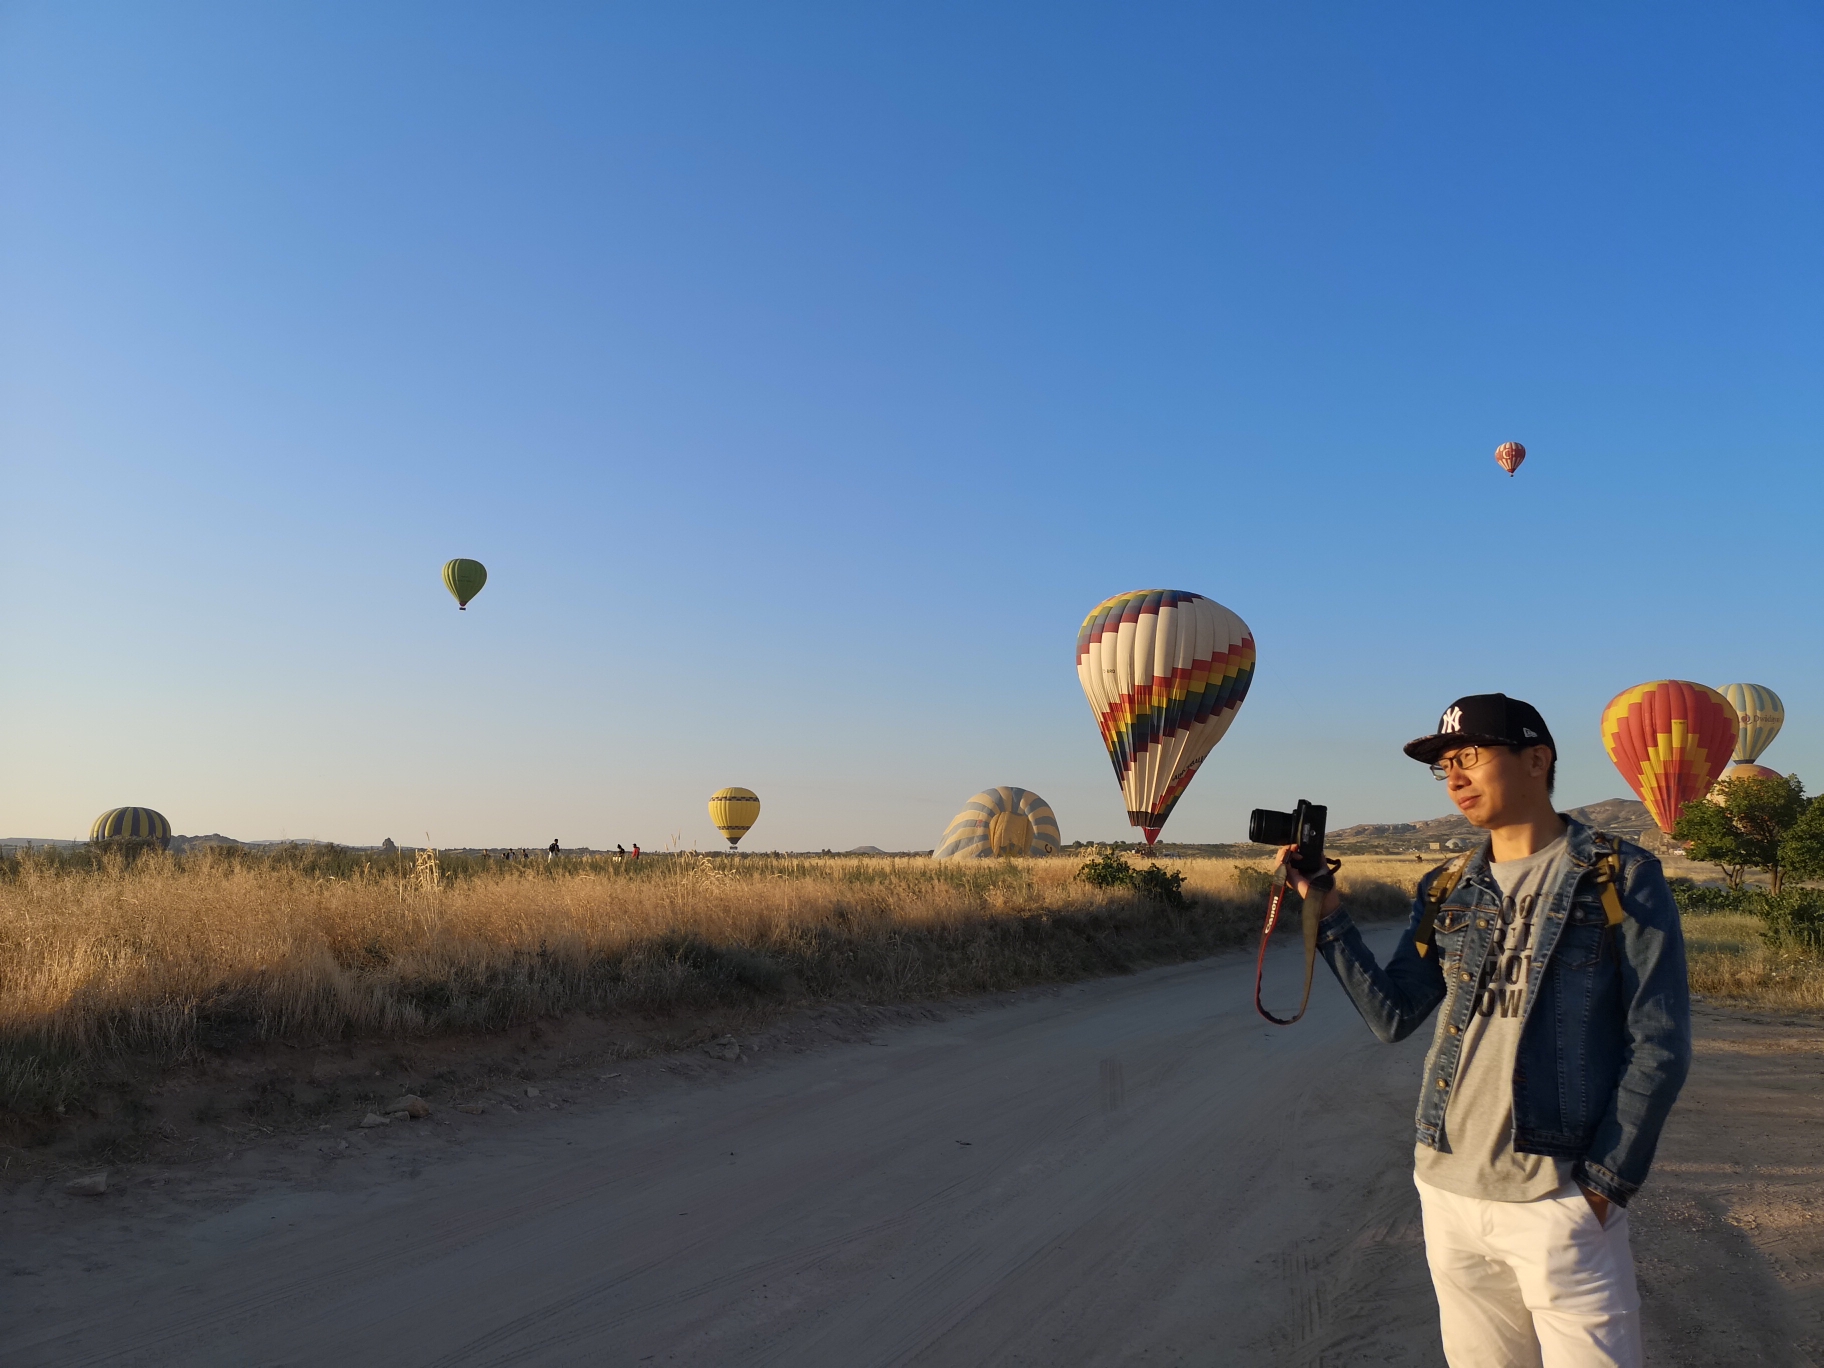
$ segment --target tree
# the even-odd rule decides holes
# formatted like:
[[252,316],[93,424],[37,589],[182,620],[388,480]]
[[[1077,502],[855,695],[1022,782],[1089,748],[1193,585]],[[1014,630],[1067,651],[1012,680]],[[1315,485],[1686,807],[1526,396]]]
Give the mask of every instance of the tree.
[[1686,856],[1695,861],[1716,864],[1721,870],[1730,890],[1740,890],[1749,861],[1741,846],[1739,834],[1723,807],[1700,798],[1686,804],[1674,826],[1673,838],[1683,844]]
[[1783,871],[1797,878],[1810,879],[1824,877],[1824,795],[1807,803],[1804,812],[1786,835],[1781,848]]
[[1689,858],[1719,865],[1731,887],[1739,887],[1746,869],[1766,870],[1770,877],[1770,893],[1779,894],[1786,863],[1783,843],[1815,804],[1805,803],[1803,785],[1795,774],[1782,778],[1747,778],[1722,781],[1710,797],[1686,804],[1673,830],[1674,839],[1686,843]]

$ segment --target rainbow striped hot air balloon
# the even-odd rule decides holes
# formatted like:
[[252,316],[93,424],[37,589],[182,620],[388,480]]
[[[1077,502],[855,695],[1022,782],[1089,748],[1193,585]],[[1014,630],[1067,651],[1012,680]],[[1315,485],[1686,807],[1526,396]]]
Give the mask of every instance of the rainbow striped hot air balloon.
[[1062,845],[1056,816],[1048,804],[1036,794],[1019,787],[1002,786],[975,794],[950,823],[933,854],[938,859],[993,858],[1002,856],[1033,857],[1053,855]]
[[1198,594],[1171,590],[1143,590],[1110,597],[1092,610],[1081,625],[1077,645],[1077,671],[1124,794],[1130,823],[1142,829],[1151,845],[1198,769],[1229,728],[1248,691],[1255,669],[1255,644],[1247,627],[1232,611]]
[[1753,765],[1781,730],[1784,719],[1783,704],[1778,695],[1764,686],[1742,683],[1723,685],[1720,692],[1737,711],[1739,731],[1732,759],[1739,764]]
[[1602,739],[1609,757],[1644,805],[1661,831],[1669,835],[1685,804],[1707,795],[1736,744],[1738,726],[1735,708],[1722,693],[1701,684],[1677,680],[1661,680],[1635,686],[1614,697],[1604,710],[1601,723]]
[[121,807],[108,810],[96,819],[91,828],[90,841],[98,843],[109,841],[142,841],[155,842],[162,848],[168,845],[172,833],[170,823],[163,815],[149,808],[139,807]]

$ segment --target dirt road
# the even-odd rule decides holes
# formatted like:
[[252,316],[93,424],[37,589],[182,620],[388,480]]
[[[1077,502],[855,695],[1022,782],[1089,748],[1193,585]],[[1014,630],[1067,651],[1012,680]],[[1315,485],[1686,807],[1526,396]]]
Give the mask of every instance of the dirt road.
[[[564,1364],[819,1365],[1440,1364],[1410,1173],[1410,1118],[1423,1044],[1376,1045],[1332,983],[1320,982],[1308,1020],[1285,1031],[1260,1023],[1247,1000],[1251,963],[1228,957],[971,1008],[801,1053],[780,1045],[691,1080],[654,1072],[652,1088],[609,1083],[560,1115],[459,1117],[323,1139],[315,1178],[267,1181],[239,1200],[199,1205],[143,1193],[19,1203],[8,1219],[9,1292],[0,1308],[0,1361],[10,1365],[531,1365]],[[1735,1333],[1733,1362],[1803,1363],[1783,1291],[1755,1284],[1760,1323]],[[1658,1362],[1715,1362],[1672,1352],[1704,1335],[1660,1317]],[[1670,1293],[1685,1275],[1664,1258],[1642,1274]],[[1691,1280],[1716,1283],[1717,1269],[1692,1266]]]

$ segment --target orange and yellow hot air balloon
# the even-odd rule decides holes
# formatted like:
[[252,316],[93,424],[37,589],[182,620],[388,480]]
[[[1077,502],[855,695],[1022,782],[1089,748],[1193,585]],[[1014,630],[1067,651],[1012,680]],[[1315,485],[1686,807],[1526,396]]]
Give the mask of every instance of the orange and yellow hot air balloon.
[[1602,714],[1602,737],[1607,753],[1662,832],[1670,834],[1685,804],[1704,797],[1718,778],[1736,746],[1738,723],[1735,707],[1717,690],[1685,680],[1658,680],[1626,689],[1609,703]]

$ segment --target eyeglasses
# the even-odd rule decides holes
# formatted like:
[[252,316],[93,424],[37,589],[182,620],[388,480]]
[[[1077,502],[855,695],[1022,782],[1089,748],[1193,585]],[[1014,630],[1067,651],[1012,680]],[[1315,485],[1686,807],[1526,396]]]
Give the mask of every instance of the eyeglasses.
[[1428,767],[1434,778],[1441,781],[1447,778],[1452,768],[1467,771],[1475,768],[1484,760],[1484,754],[1479,746],[1466,746]]

